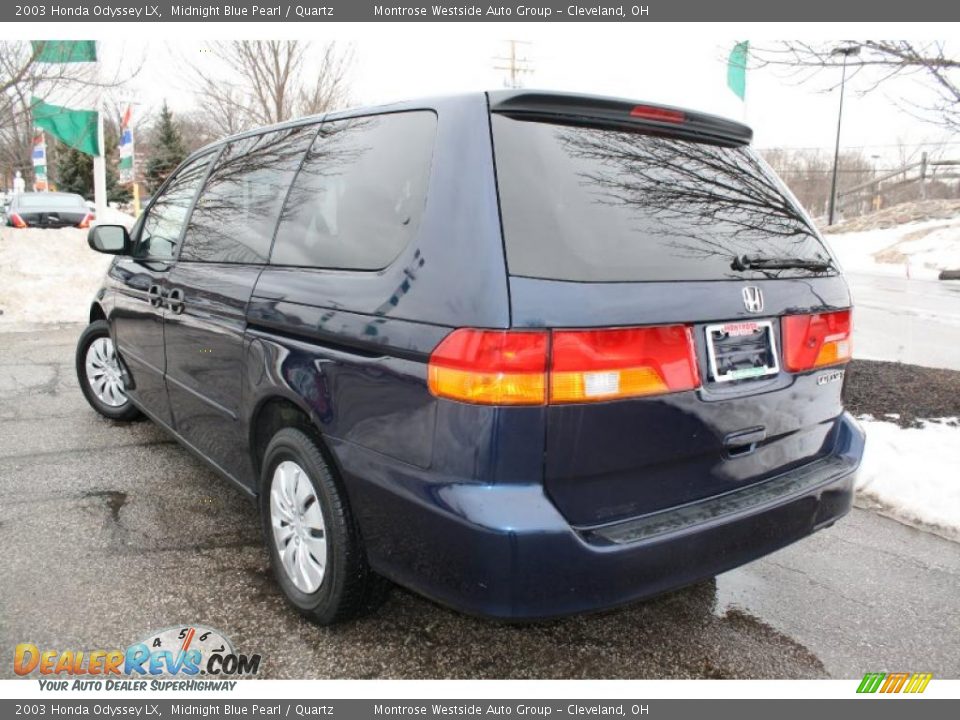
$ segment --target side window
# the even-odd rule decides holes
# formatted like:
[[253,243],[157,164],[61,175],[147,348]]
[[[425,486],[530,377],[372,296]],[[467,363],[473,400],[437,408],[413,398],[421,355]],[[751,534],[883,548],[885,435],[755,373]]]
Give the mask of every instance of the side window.
[[196,159],[181,169],[152,204],[142,220],[142,230],[134,253],[135,257],[168,260],[175,257],[183,225],[197,190],[215,153],[211,152]]
[[290,191],[281,219],[271,257],[270,264],[354,270],[378,270],[394,260],[417,232],[425,203],[436,128],[436,115],[428,110],[357,118],[327,123],[311,147]]
[[203,189],[190,218],[180,260],[228,263],[266,263],[279,215],[290,184],[316,131],[316,125],[276,131],[230,143],[218,160]]

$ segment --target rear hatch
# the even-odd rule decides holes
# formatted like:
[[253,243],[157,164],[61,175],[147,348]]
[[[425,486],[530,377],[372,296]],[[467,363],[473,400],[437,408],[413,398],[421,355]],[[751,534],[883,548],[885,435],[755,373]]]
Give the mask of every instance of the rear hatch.
[[587,526],[647,514],[736,490],[829,454],[841,405],[842,365],[849,356],[849,292],[828,250],[792,196],[749,146],[750,130],[742,125],[696,113],[611,100],[523,93],[491,93],[491,119],[514,328],[551,328],[551,351],[544,471],[546,491],[571,524]]
[[52,193],[31,193],[20,197],[13,210],[28,227],[47,228],[77,227],[83,223],[91,213],[79,196],[65,195],[60,195]]

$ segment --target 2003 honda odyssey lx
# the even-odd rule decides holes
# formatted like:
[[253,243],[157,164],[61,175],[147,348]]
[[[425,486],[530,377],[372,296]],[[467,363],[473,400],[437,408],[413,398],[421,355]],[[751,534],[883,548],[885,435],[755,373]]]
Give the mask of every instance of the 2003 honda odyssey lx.
[[841,405],[844,365],[851,357],[850,295],[833,257],[789,192],[750,148],[748,127],[704,114],[613,99],[504,90],[330,114],[236,135],[195,153],[171,175],[132,229],[100,225],[89,233],[92,248],[116,255],[79,344],[76,364],[83,392],[95,410],[114,420],[146,415],[258,500],[276,578],[294,607],[322,623],[338,621],[365,607],[383,577],[466,612],[509,618],[551,616],[619,605],[708,577],[790,544],[847,513],[864,436]]

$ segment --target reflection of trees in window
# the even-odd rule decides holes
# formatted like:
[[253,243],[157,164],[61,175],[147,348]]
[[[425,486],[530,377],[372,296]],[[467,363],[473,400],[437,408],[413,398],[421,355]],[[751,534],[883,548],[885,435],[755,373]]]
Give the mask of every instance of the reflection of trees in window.
[[360,144],[366,130],[376,123],[376,118],[364,117],[349,119],[325,124],[309,149],[295,181],[291,188],[281,216],[281,222],[302,222],[311,209],[320,209],[335,178],[342,176],[370,150],[370,144]]
[[300,126],[231,142],[225,149],[206,184],[190,220],[182,258],[189,260],[236,263],[266,263],[275,225],[290,183],[316,130],[316,126]]
[[271,260],[273,264],[339,269],[370,270],[382,268],[392,261],[416,232],[425,202],[435,127],[435,115],[425,112],[412,112],[348,119],[327,124],[310,149],[292,188],[283,211]]
[[567,127],[556,130],[558,141],[571,158],[581,162],[585,170],[578,173],[584,187],[597,203],[626,209],[637,220],[639,232],[649,228],[654,219],[657,235],[673,237],[665,243],[690,258],[765,254],[788,255],[807,258],[826,257],[809,221],[772,179],[759,158],[749,148],[720,146],[641,134],[634,132]]
[[184,221],[199,184],[214,154],[210,153],[196,159],[180,171],[159,197],[154,200],[143,222],[142,229],[136,253],[138,257],[172,258],[179,240]]

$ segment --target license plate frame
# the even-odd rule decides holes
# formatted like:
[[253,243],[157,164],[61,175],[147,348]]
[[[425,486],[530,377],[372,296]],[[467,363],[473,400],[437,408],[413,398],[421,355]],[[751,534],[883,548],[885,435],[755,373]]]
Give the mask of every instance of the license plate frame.
[[[713,381],[721,383],[761,378],[780,373],[778,349],[774,329],[774,321],[770,319],[765,320],[735,321],[713,324],[706,326],[705,333],[710,371]],[[766,333],[768,355],[772,360],[772,364],[764,364],[764,366],[737,370],[721,374],[718,368],[715,344],[715,335],[722,333],[737,332],[741,334],[753,333],[758,330]]]

